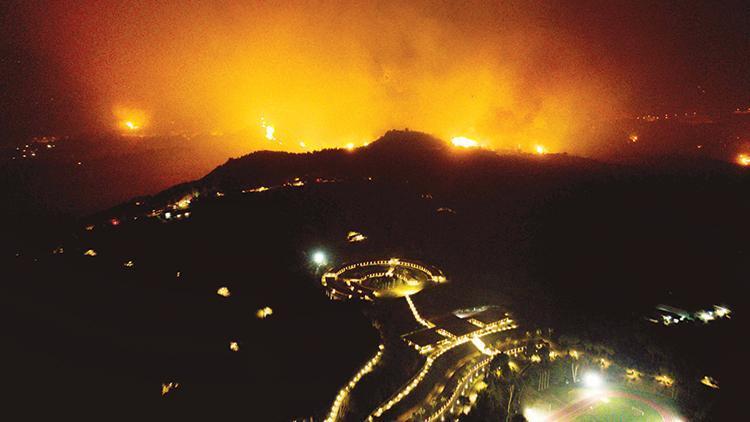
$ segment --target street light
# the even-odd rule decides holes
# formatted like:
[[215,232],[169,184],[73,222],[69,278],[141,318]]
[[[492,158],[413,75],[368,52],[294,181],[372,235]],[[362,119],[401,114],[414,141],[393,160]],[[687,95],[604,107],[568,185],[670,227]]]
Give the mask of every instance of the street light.
[[324,265],[327,263],[327,258],[324,252],[320,251],[315,251],[312,256],[312,260],[315,264],[319,266]]
[[585,374],[582,379],[585,387],[594,389],[602,387],[604,382],[602,378],[599,374],[593,372],[589,372]]
[[524,417],[530,422],[540,422],[548,420],[548,415],[544,411],[534,408],[526,408],[523,412]]

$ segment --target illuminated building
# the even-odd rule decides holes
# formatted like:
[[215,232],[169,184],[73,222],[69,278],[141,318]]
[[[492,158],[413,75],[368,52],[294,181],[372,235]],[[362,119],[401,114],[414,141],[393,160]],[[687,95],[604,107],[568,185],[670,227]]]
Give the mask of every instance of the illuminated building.
[[346,300],[355,298],[361,300],[371,301],[375,298],[401,297],[413,294],[427,287],[448,281],[440,270],[414,261],[393,258],[388,260],[377,260],[360,262],[343,266],[324,273],[321,279],[321,285],[326,288],[327,294],[332,300]]

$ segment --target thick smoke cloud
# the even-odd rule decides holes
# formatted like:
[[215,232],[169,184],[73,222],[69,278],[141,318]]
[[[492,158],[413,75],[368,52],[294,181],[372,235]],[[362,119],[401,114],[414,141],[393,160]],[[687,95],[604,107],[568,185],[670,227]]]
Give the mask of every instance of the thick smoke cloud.
[[[662,85],[672,66],[685,61],[668,33],[669,11],[650,11],[668,21],[654,18],[631,3],[573,7],[565,4],[522,1],[496,2],[198,2],[105,1],[93,3],[81,2],[22,3],[12,18],[26,29],[19,37],[30,50],[53,61],[67,77],[75,79],[77,94],[89,100],[82,122],[102,129],[117,126],[119,110],[138,110],[148,116],[149,132],[245,132],[262,137],[261,119],[274,126],[282,149],[298,150],[300,141],[313,148],[359,143],[372,139],[387,129],[408,127],[445,137],[468,136],[495,148],[526,149],[541,143],[550,149],[585,153],[590,145],[574,135],[599,119],[620,116],[632,110],[639,84]],[[682,86],[693,84],[688,75],[673,83]],[[637,69],[651,65],[649,72]]]

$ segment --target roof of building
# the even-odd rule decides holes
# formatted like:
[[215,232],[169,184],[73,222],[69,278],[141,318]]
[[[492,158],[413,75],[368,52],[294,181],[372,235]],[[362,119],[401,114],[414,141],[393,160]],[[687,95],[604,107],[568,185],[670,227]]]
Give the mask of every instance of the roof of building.
[[422,347],[433,344],[437,343],[446,338],[437,332],[437,328],[425,328],[420,330],[409,333],[402,336],[402,338],[420,347]]
[[481,322],[485,324],[489,324],[506,318],[506,312],[500,308],[496,307],[491,307],[471,316],[472,318]]
[[466,320],[458,317],[452,314],[449,314],[432,321],[430,321],[436,325],[436,328],[441,328],[457,337],[476,331],[479,328]]

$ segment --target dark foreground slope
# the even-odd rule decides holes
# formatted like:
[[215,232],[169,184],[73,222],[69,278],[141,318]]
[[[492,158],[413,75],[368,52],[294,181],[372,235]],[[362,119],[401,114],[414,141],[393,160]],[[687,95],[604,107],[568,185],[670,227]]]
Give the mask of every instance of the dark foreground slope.
[[[643,365],[667,366],[701,389],[694,377],[708,372],[722,381],[721,397],[731,397],[737,378],[729,363],[739,359],[739,349],[729,347],[748,308],[741,289],[747,261],[749,175],[731,166],[707,161],[662,161],[638,167],[616,167],[564,155],[502,156],[487,151],[457,150],[424,134],[392,131],[378,141],[355,151],[332,150],[302,155],[262,152],[228,162],[200,180],[175,187],[154,197],[140,198],[84,221],[94,230],[79,229],[42,247],[3,257],[7,274],[2,289],[4,320],[13,322],[7,354],[16,402],[45,404],[65,412],[109,417],[121,410],[188,418],[198,415],[228,415],[266,421],[322,414],[341,385],[374,350],[379,336],[357,307],[328,302],[320,290],[308,253],[325,249],[333,264],[371,256],[404,256],[423,260],[444,269],[452,283],[414,297],[427,318],[460,307],[489,303],[509,306],[527,326],[551,326],[565,332],[584,334],[624,350],[637,361],[648,344],[666,351]],[[665,302],[686,307],[725,303],[738,315],[726,323],[677,331],[643,322],[643,317],[654,305]],[[196,192],[185,221],[163,223],[145,215]],[[351,244],[343,240],[350,229],[365,233],[367,241]],[[180,381],[180,388],[162,398],[159,391],[162,382]],[[256,319],[254,311],[268,305],[275,311],[269,319]],[[222,285],[230,287],[233,296],[223,299],[214,292]],[[240,353],[229,352],[228,341],[240,341]],[[95,258],[82,256],[89,247],[99,252]],[[64,254],[50,253],[58,245],[64,246]],[[404,304],[403,321],[411,318]],[[268,191],[250,192],[263,185]]]

